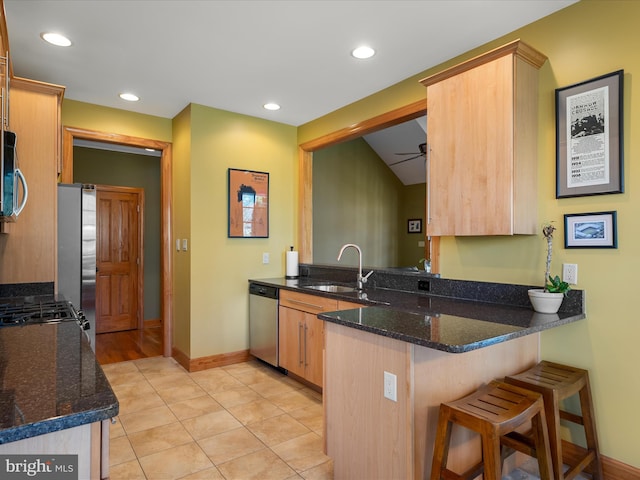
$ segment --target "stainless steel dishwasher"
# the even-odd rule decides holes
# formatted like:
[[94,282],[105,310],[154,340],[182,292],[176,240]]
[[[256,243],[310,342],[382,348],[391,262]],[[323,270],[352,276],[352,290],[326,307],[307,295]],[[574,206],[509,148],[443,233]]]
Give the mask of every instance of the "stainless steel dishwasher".
[[275,287],[262,285],[255,283],[250,283],[249,288],[249,321],[250,353],[256,357],[278,368],[278,303],[279,289]]

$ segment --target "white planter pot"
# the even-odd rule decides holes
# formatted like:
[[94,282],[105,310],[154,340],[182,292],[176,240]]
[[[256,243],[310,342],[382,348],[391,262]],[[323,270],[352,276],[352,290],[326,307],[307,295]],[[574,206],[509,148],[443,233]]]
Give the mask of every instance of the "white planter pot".
[[561,293],[554,293],[546,292],[542,289],[532,289],[527,291],[534,310],[539,313],[548,313],[553,314],[557,312],[561,305],[565,295]]

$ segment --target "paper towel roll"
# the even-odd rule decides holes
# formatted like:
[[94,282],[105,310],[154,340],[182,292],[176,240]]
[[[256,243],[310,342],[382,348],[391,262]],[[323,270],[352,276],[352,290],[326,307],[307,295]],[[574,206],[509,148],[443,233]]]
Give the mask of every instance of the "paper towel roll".
[[286,251],[286,278],[291,279],[298,278],[299,276],[298,251]]

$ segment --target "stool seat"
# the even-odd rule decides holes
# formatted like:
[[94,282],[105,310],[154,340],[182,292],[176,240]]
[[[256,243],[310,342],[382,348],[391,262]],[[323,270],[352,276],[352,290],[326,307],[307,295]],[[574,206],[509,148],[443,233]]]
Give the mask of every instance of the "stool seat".
[[[439,414],[431,475],[431,480],[452,479],[472,479],[484,472],[484,479],[501,480],[502,461],[516,449],[537,458],[542,480],[550,480],[552,476],[552,467],[543,400],[540,394],[498,381],[493,381],[471,394],[458,400],[441,404]],[[482,460],[462,474],[458,474],[446,468],[452,425],[457,424],[480,434],[482,446]],[[532,428],[531,440],[515,431],[524,425],[528,426],[530,421]]]
[[[543,361],[533,367],[519,374],[508,376],[504,379],[507,383],[540,393],[544,399],[545,411],[553,464],[554,480],[571,480],[590,466],[589,470],[594,480],[604,480],[598,445],[594,412],[588,374],[586,370],[547,361]],[[578,462],[571,465],[563,455],[560,419],[580,425],[584,428],[587,449],[585,454]],[[560,408],[560,402],[576,394],[580,397],[581,415],[577,415]],[[569,465],[569,469],[564,473],[564,464]]]

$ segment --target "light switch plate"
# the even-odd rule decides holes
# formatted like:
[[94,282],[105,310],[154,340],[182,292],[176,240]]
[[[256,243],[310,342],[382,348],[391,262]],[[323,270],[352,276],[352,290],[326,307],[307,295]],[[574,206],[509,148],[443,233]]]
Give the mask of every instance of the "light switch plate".
[[188,239],[182,239],[182,251],[187,251],[188,249]]
[[262,258],[262,263],[265,264],[269,264],[269,254],[268,252],[264,252]]
[[180,239],[176,239],[176,251],[180,251],[181,247],[181,241]]

